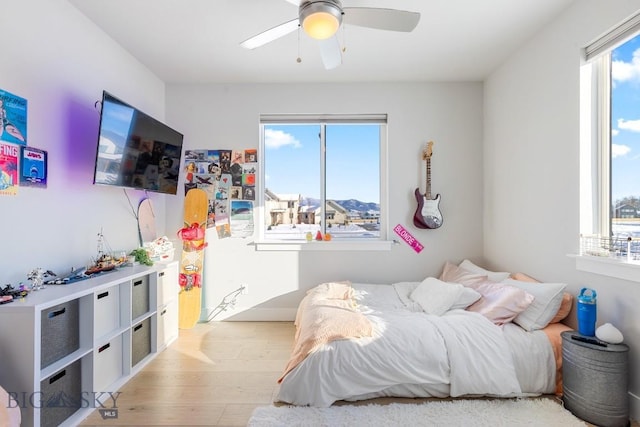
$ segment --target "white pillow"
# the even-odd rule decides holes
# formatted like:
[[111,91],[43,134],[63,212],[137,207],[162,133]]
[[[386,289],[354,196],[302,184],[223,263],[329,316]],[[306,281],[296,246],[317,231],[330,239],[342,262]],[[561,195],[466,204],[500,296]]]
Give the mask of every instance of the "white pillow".
[[506,279],[501,283],[516,287],[534,296],[534,300],[529,307],[515,317],[512,321],[528,331],[531,331],[545,328],[558,312],[563,299],[564,288],[568,285],[561,283],[534,283],[526,282],[510,279]]
[[410,296],[413,291],[419,286],[421,282],[398,282],[391,285],[396,291],[399,298],[407,309],[414,312],[419,312],[423,311],[422,307],[416,302],[412,300]]
[[465,259],[457,266],[472,273],[482,274],[487,276],[489,281],[496,282],[501,282],[508,278],[510,274],[509,272],[495,272],[489,271],[472,263],[472,262],[467,259]]
[[[463,290],[460,296],[454,304],[450,308],[450,310],[457,309],[465,309],[480,299],[483,296],[478,292],[471,288],[463,287]],[[456,283],[449,283],[450,285],[454,285]]]
[[422,307],[424,312],[434,315],[440,316],[448,311],[456,303],[463,292],[464,287],[462,285],[443,282],[438,279],[432,277],[428,277],[411,293],[410,297]]

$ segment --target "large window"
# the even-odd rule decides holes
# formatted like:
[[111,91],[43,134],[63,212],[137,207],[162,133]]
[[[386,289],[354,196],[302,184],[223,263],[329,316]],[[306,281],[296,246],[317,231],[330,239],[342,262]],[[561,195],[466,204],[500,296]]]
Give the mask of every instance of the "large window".
[[587,61],[582,71],[582,101],[583,111],[581,175],[581,216],[582,248],[586,253],[609,256],[617,256],[628,260],[640,259],[640,34],[640,15],[632,18],[608,34],[597,40],[586,48]]
[[385,181],[386,115],[358,116],[294,116],[261,116],[261,146],[263,154],[264,218],[261,236],[263,241],[303,241],[320,239],[335,241],[372,241],[385,239],[386,226],[384,215],[386,199]]

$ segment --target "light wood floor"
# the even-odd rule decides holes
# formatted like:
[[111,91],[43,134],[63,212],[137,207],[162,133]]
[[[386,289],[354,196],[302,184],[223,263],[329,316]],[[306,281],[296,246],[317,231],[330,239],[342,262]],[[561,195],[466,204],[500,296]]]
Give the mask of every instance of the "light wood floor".
[[179,338],[124,385],[117,400],[118,418],[103,420],[98,411],[94,411],[81,426],[166,425],[246,426],[251,414],[256,407],[271,404],[277,391],[277,380],[282,373],[292,349],[295,329],[292,322],[211,322],[198,324],[191,330],[180,330]]
[[[215,426],[245,426],[256,406],[271,405],[277,393],[277,380],[282,373],[292,349],[295,329],[292,322],[212,322],[197,324],[193,329],[181,330],[178,339],[119,390],[122,394],[117,398],[118,418],[103,420],[98,411],[94,411],[80,426],[167,426],[196,425]],[[373,402],[382,404],[397,401],[416,401],[412,399],[385,399],[373,399]],[[640,427],[640,423],[634,421],[630,427]]]

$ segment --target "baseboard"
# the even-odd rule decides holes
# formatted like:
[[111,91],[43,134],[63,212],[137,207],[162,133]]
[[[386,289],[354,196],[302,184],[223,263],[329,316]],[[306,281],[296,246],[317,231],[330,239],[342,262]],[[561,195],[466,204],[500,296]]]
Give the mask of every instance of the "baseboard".
[[640,421],[640,397],[630,392],[629,391],[630,414],[630,418],[635,421]]
[[211,318],[211,313],[214,313],[214,308],[206,308],[201,321],[259,321],[283,321],[294,322],[297,311],[297,308],[281,308],[277,309],[261,308],[236,307],[236,308],[223,311]]

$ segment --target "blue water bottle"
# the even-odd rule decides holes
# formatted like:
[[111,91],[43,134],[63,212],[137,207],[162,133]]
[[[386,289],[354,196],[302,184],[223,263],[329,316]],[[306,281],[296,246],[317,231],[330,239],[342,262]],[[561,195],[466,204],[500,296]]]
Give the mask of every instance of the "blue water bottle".
[[595,336],[596,314],[596,299],[597,295],[595,290],[583,287],[577,299],[577,306],[578,328],[580,334],[586,336]]

